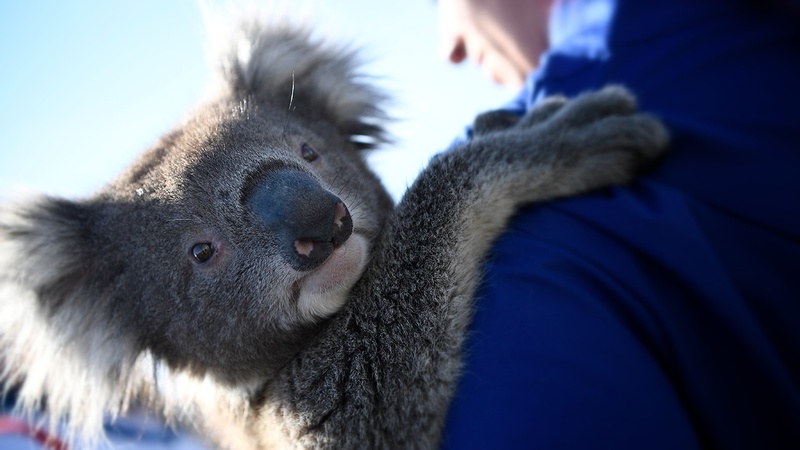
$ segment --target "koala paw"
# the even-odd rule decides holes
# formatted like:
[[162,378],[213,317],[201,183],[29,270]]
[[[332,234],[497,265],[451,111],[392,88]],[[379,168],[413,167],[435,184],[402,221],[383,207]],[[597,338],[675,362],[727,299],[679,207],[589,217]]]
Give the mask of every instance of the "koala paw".
[[[659,120],[649,115],[637,112],[637,102],[633,95],[623,87],[611,86],[600,90],[586,93],[570,100],[560,97],[549,98],[509,127],[480,137],[488,148],[500,149],[505,148],[525,149],[512,158],[547,179],[547,195],[562,196],[578,194],[596,188],[629,182],[637,174],[664,154],[667,148],[668,133]],[[494,123],[500,122],[493,118]]]
[[636,98],[623,87],[611,86],[600,90],[586,93],[569,100],[562,97],[550,97],[521,118],[510,111],[493,111],[476,118],[472,141],[462,149],[473,154],[467,159],[473,162],[474,172],[468,176],[472,184],[483,173],[496,182],[498,173],[504,174],[509,186],[508,195],[526,202],[579,194],[597,188],[630,182],[639,172],[656,162],[667,151],[668,133],[659,120],[651,115],[638,112]]
[[569,174],[565,179],[570,179],[577,184],[589,188],[628,182],[644,167],[651,164],[667,151],[668,133],[659,120],[650,115],[638,112],[635,98],[628,90],[615,86],[611,86],[600,90],[580,95],[573,100],[559,105],[550,105],[538,112],[534,111],[517,123],[515,127],[526,127],[543,132],[539,137],[552,136],[557,140],[551,144],[562,167],[568,168]]
[[621,152],[635,159],[648,160],[655,159],[666,151],[669,138],[667,131],[658,119],[648,114],[638,112],[636,99],[630,92],[620,86],[610,86],[594,92],[586,93],[577,97],[551,116],[552,124],[568,133],[574,142],[570,147],[581,155],[588,151],[594,153]]

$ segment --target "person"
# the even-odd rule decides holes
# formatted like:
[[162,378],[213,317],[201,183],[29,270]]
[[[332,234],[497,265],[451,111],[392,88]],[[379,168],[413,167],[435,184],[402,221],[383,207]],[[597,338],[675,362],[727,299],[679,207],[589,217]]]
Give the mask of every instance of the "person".
[[513,220],[489,257],[465,351],[465,370],[448,415],[442,448],[612,448],[617,449],[800,448],[800,135],[800,17],[796,3],[727,0],[438,0],[444,55],[455,63],[474,59],[494,80],[521,90],[507,107],[523,114],[548,95],[574,95],[609,84],[624,85],[637,96],[640,108],[661,118],[671,133],[671,152],[662,163],[630,184],[525,208]]

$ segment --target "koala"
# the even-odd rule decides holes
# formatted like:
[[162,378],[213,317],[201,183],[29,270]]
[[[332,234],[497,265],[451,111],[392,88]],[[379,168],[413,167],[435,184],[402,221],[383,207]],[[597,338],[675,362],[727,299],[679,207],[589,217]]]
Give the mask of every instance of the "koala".
[[461,366],[461,354],[484,256],[519,206],[627,182],[666,151],[668,134],[655,118],[637,112],[635,98],[621,87],[611,87],[569,100],[555,96],[522,118],[500,110],[477,117],[472,138],[434,157],[396,206],[364,161],[365,152],[387,142],[383,93],[360,76],[355,52],[312,37],[307,28],[248,23],[219,65],[220,83],[215,93],[115,179],[88,198],[72,199],[44,195],[7,202],[0,213],[0,361],[4,386],[18,388],[22,413],[45,410],[51,426],[67,421],[71,437],[96,442],[104,420],[124,413],[131,405],[144,404],[173,422],[191,424],[216,447],[236,449],[295,448],[436,448]]

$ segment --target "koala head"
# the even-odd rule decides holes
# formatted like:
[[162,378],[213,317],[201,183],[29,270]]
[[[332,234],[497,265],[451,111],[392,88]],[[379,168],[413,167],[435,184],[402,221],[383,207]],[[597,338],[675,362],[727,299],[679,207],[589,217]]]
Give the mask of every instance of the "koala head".
[[228,384],[244,383],[265,378],[297,352],[324,319],[339,310],[369,260],[371,243],[380,232],[394,204],[364,162],[363,151],[383,141],[381,94],[357,76],[353,54],[315,41],[305,30],[253,25],[243,28],[244,37],[221,63],[222,83],[215,96],[144,153],[114,181],[89,198],[80,200],[42,197],[5,206],[0,219],[0,284],[14,287],[0,292],[0,332],[6,364],[29,372],[38,364],[23,347],[37,344],[43,334],[57,343],[55,349],[72,348],[113,377],[145,350],[172,368],[210,375]]

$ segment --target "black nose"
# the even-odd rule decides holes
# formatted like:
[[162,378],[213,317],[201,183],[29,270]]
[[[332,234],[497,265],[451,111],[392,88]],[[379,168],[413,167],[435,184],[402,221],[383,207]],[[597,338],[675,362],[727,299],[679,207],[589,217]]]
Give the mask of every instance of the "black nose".
[[301,171],[286,169],[269,172],[258,181],[245,200],[255,217],[267,228],[268,232],[277,238],[280,253],[288,264],[296,270],[305,271],[312,270],[320,265],[330,256],[332,252],[349,238],[353,229],[352,217],[344,204],[338,197],[322,187],[316,180]]

